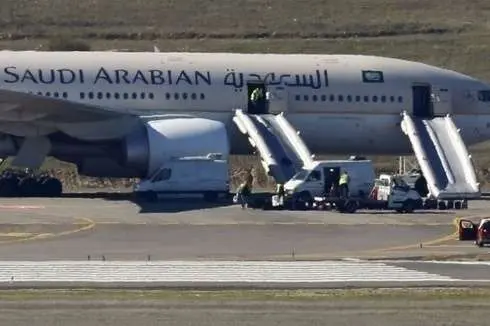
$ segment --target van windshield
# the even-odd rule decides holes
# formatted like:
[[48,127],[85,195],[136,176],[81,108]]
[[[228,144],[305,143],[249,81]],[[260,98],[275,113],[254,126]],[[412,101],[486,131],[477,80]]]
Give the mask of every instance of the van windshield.
[[304,170],[302,169],[292,177],[292,180],[305,180],[308,175],[309,171],[308,170]]

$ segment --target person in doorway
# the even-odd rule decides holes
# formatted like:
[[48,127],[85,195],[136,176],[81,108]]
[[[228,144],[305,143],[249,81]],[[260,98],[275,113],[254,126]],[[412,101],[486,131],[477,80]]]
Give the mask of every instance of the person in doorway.
[[350,178],[346,170],[343,170],[340,176],[339,181],[339,187],[340,197],[346,199],[344,198],[348,198],[349,194],[349,186]]
[[263,93],[263,89],[259,87],[256,87],[252,92],[250,96],[250,100],[254,108],[254,110],[259,112],[263,110],[260,110],[264,99],[265,94]]

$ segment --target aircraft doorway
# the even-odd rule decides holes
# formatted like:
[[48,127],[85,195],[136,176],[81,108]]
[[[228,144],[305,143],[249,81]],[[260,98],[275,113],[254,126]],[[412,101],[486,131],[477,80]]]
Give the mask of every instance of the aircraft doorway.
[[[247,111],[248,114],[257,114],[257,115],[269,113],[267,100],[266,99],[266,93],[267,89],[264,83],[247,83],[248,106]],[[261,92],[257,100],[253,102],[252,94],[255,92]]]
[[324,191],[327,196],[329,195],[334,196],[334,197],[339,195],[338,192],[338,185],[340,177],[340,167],[327,167],[323,169],[324,179]]
[[433,108],[431,99],[431,95],[432,91],[430,85],[412,85],[413,101],[413,116],[423,118],[430,118],[434,116]]

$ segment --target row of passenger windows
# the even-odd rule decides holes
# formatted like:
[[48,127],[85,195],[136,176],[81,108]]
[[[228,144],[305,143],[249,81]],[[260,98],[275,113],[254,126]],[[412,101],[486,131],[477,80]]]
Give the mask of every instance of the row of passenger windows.
[[154,99],[154,94],[152,93],[147,93],[143,92],[139,93],[134,92],[132,93],[122,93],[114,92],[116,93],[105,92],[107,93],[99,92],[96,93],[92,92],[80,92],[80,99],[86,99],[84,98],[93,99],[95,98],[100,99],[112,99],[110,98],[119,99],[146,99],[146,98],[150,99]]
[[[322,96],[312,95],[311,100],[315,102],[320,100],[323,102],[327,101],[327,99],[331,102],[337,101],[338,102],[345,102],[343,101],[351,102],[355,101],[356,102],[379,102],[385,103],[388,102],[395,103],[393,102],[403,103],[403,96],[394,97],[396,96],[384,96],[386,95],[379,96],[375,95],[371,96],[363,95],[365,96],[355,95],[357,96],[347,95],[348,96],[340,95],[329,95],[327,98],[327,95],[320,95]],[[296,101],[310,101],[310,96],[306,95],[300,96],[302,95],[296,95],[295,98]]]
[[[153,100],[155,97],[153,93],[147,93],[143,92],[139,93],[134,92],[132,93],[121,93],[117,92],[113,93],[109,92],[104,93],[102,92],[79,92],[80,99],[121,99],[127,100],[128,99],[149,99]],[[203,100],[205,99],[205,94],[203,93],[198,94],[194,93],[166,93],[164,97],[168,100],[174,99],[178,100],[182,99],[185,100],[189,99],[194,100],[198,99]],[[52,97],[59,98],[68,98],[68,92],[37,92],[36,94],[40,96]],[[30,92],[28,93],[34,94],[34,92]]]

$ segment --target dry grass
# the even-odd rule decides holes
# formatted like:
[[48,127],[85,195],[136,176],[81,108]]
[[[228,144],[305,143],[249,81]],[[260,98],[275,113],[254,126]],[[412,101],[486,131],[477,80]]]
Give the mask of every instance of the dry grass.
[[[299,53],[342,53],[371,54],[416,60],[459,71],[490,81],[490,26],[487,21],[490,16],[490,2],[483,0],[466,1],[462,0],[443,1],[429,0],[210,0],[144,0],[123,1],[109,0],[84,0],[67,2],[62,0],[0,0],[0,49],[48,49],[52,38],[61,36],[86,41],[94,50],[123,49],[135,51],[151,51],[155,44],[163,51],[217,51]],[[58,164],[51,160],[44,166],[64,176],[73,188],[100,185],[118,187],[119,181],[78,177],[72,165]],[[271,186],[255,157],[234,157],[232,178],[236,183],[243,169],[251,165],[256,166],[258,187]],[[486,183],[490,182],[490,144],[483,144],[472,149],[481,179]],[[384,171],[396,169],[397,165],[395,158],[374,157],[377,168]]]

